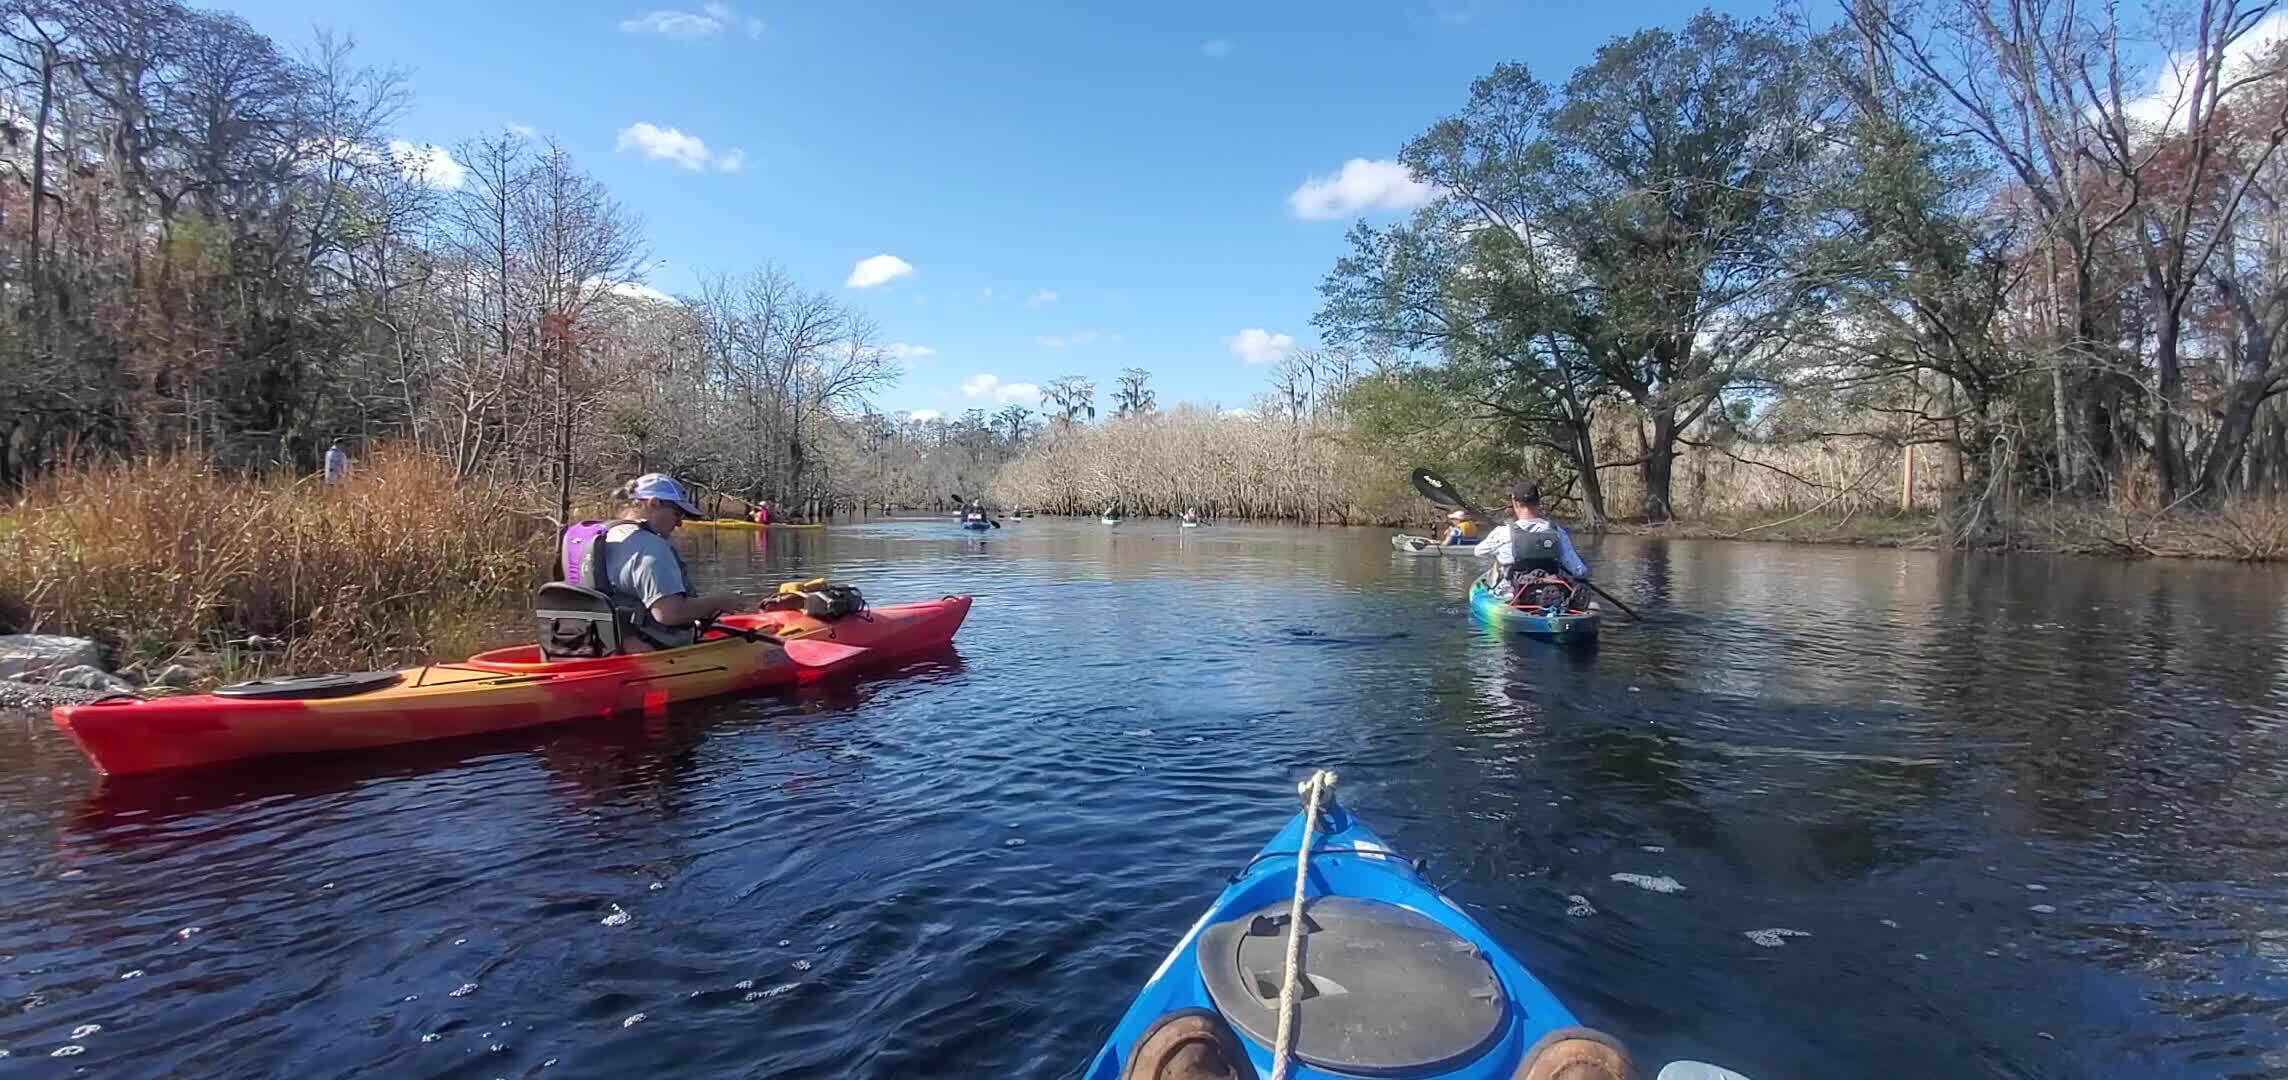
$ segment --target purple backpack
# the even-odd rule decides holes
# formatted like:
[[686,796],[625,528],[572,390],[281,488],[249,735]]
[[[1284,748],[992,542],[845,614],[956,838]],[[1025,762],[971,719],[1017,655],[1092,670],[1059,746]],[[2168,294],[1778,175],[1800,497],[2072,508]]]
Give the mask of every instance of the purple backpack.
[[577,587],[603,592],[608,588],[608,577],[605,567],[605,545],[607,532],[622,521],[578,521],[565,528],[561,538],[561,560],[559,568],[559,580]]

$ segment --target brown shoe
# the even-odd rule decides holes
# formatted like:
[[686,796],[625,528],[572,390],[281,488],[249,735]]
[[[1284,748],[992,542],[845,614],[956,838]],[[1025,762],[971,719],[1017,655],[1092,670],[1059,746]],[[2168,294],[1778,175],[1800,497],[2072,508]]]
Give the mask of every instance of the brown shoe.
[[1255,1080],[1257,1075],[1237,1037],[1219,1015],[1204,1009],[1193,1008],[1175,1011],[1159,1018],[1135,1044],[1121,1073],[1122,1080]]
[[1531,1048],[1514,1076],[1514,1080],[1635,1080],[1636,1075],[1625,1049],[1617,1039],[1589,1028],[1569,1027],[1550,1031]]

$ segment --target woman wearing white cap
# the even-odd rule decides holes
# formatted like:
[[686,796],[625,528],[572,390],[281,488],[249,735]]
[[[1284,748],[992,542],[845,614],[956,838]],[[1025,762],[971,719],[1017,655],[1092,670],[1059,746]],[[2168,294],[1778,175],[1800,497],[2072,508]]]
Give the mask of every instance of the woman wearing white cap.
[[1467,511],[1456,510],[1448,515],[1450,523],[1449,530],[1444,540],[1446,545],[1459,545],[1473,543],[1480,539],[1477,535],[1478,527]]
[[605,570],[609,592],[638,608],[637,634],[629,642],[629,648],[665,648],[692,643],[695,627],[747,606],[735,598],[693,595],[686,565],[667,539],[686,518],[704,517],[675,477],[651,472],[633,480],[616,493],[625,507],[621,521],[605,531]]

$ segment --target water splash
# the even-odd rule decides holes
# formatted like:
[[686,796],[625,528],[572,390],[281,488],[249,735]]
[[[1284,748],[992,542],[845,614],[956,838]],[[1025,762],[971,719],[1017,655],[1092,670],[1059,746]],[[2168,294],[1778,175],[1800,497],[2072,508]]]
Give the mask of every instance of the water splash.
[[1626,884],[1657,893],[1670,894],[1686,891],[1686,887],[1672,877],[1666,875],[1654,876],[1632,873],[1616,873],[1611,875],[1610,880],[1619,883]]

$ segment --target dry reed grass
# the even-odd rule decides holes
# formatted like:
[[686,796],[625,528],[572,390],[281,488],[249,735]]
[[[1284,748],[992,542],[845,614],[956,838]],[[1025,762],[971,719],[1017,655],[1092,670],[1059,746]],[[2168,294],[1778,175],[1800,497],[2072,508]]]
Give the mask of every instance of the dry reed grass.
[[106,645],[120,664],[161,662],[188,652],[227,653],[224,643],[256,634],[285,639],[284,655],[263,666],[303,671],[361,663],[378,666],[429,653],[432,633],[466,626],[473,612],[502,609],[538,581],[553,545],[550,524],[526,511],[527,494],[501,485],[454,481],[449,466],[421,455],[384,453],[362,463],[348,484],[326,489],[313,478],[245,480],[178,461],[152,461],[59,474],[42,482],[0,517],[0,628],[91,636]]

